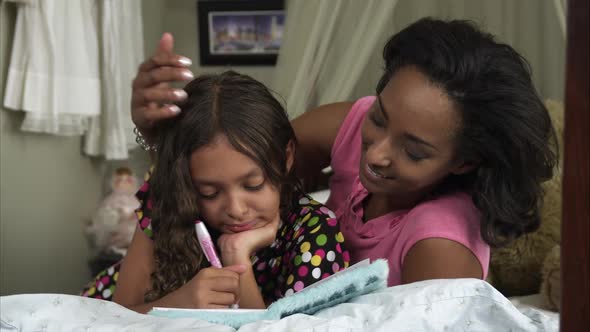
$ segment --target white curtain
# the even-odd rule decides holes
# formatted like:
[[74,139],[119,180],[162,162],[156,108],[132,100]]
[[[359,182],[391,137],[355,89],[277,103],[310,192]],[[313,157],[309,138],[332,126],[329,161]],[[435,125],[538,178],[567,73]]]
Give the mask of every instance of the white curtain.
[[84,153],[95,156],[103,156],[107,159],[124,159],[128,157],[128,149],[136,146],[132,134],[132,126],[129,110],[129,102],[131,94],[131,81],[137,68],[143,57],[143,35],[140,0],[76,0],[26,0],[19,3],[12,51],[6,84],[4,104],[6,108],[27,112],[20,129],[27,131],[66,136],[85,135]]
[[128,149],[136,147],[133,131],[133,125],[130,115],[131,83],[137,69],[144,57],[143,32],[140,0],[100,0],[100,7],[101,51],[101,76],[102,110],[101,116],[93,118],[85,138],[84,152],[93,156],[103,156],[107,159],[128,159]]
[[291,116],[297,116],[315,104],[344,100],[349,97],[359,76],[367,65],[368,60],[380,43],[378,31],[385,29],[387,21],[391,19],[397,0],[367,0],[363,1],[347,0],[332,0],[330,1],[289,1],[287,8],[287,17],[283,44],[278,58],[273,87],[282,95],[286,97],[287,108]]
[[285,98],[289,115],[294,117],[317,105],[353,99],[373,93],[382,71],[382,49],[389,37],[420,18],[428,16],[446,19],[472,19],[485,30],[497,36],[498,40],[510,44],[529,61],[533,69],[533,81],[544,98],[562,99],[564,90],[565,26],[564,0],[437,0],[376,0],[362,1],[348,0],[308,1],[288,0],[287,5],[287,14],[284,38],[274,75],[272,87]]
[[566,34],[567,32],[566,27],[567,5],[567,0],[553,0],[554,5],[557,18],[564,38],[566,38]]
[[24,131],[40,132],[63,135],[82,135],[86,130],[89,117],[100,114],[100,81],[98,65],[98,46],[95,2],[91,0],[69,2],[65,0],[52,0],[42,1],[38,0],[19,4],[16,21],[14,42],[7,77],[4,104],[7,108],[26,111],[26,115],[21,127]]

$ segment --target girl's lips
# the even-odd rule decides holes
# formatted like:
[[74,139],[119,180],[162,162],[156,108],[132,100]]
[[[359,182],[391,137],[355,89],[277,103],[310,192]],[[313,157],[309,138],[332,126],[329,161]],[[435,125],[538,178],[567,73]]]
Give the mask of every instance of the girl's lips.
[[257,221],[250,221],[246,222],[234,225],[229,225],[227,226],[229,230],[235,233],[246,231],[251,229],[255,226],[256,222]]

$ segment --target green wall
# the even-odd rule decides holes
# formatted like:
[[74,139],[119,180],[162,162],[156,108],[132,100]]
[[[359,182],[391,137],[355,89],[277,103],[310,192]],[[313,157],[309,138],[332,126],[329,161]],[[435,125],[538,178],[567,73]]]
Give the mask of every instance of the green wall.
[[[0,107],[0,295],[35,292],[54,292],[75,293],[90,278],[87,267],[88,247],[83,234],[83,226],[95,207],[101,195],[101,164],[81,155],[81,141],[79,137],[69,138],[21,132],[19,128],[24,114]],[[0,23],[2,27],[1,46],[2,67],[1,72],[2,88],[1,95],[3,101],[4,85],[12,41],[14,23],[16,16],[15,5],[4,3]]]

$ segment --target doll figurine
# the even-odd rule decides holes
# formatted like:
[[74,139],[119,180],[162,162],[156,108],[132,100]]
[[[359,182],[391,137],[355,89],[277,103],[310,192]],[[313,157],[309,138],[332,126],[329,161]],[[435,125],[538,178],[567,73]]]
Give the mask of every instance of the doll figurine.
[[87,228],[87,233],[93,238],[95,247],[98,251],[113,252],[124,255],[131,241],[137,220],[135,214],[135,210],[141,205],[135,196],[135,194],[138,189],[138,183],[137,179],[129,168],[125,167],[119,167],[114,173],[111,180],[111,193],[105,197],[97,209],[95,214],[92,218],[91,224]]

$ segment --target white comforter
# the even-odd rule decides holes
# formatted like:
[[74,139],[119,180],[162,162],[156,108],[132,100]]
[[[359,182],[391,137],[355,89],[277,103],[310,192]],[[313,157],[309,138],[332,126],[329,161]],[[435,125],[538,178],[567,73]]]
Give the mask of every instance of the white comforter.
[[[262,321],[242,326],[238,331],[420,331],[558,331],[558,316],[547,314],[543,311],[525,307],[518,309],[506,298],[484,281],[472,279],[433,280],[389,288],[359,297],[350,302],[320,311],[313,316],[298,314],[276,321]],[[138,314],[114,303],[69,295],[51,294],[26,294],[0,297],[1,331],[195,331],[236,331],[232,328],[193,319],[170,319]]]

